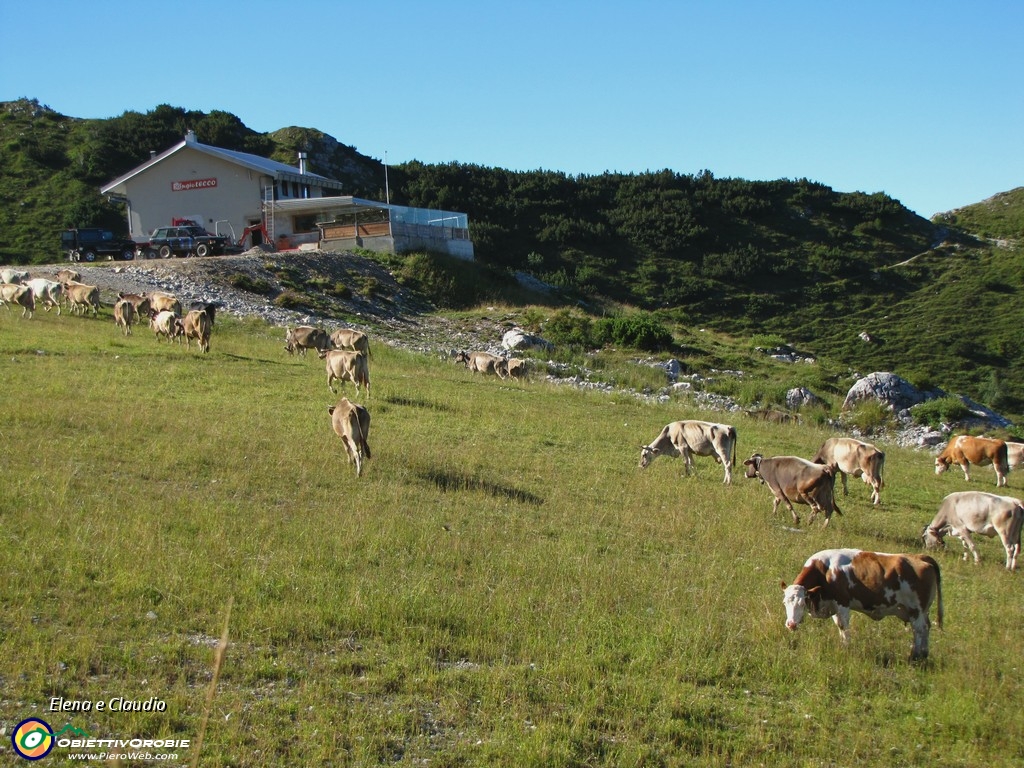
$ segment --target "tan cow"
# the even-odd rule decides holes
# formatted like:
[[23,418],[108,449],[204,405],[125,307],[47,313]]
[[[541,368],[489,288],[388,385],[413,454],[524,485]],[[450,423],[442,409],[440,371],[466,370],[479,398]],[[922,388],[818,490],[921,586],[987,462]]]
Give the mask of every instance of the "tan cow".
[[285,348],[290,354],[298,353],[305,357],[307,349],[316,349],[319,353],[331,349],[332,343],[330,338],[324,329],[304,325],[292,329],[286,327]]
[[62,288],[64,296],[68,301],[72,312],[76,313],[80,311],[83,316],[90,308],[94,316],[98,316],[98,312],[100,304],[100,291],[98,286],[84,284],[71,281],[62,282]]
[[186,347],[190,349],[190,340],[196,339],[199,347],[203,353],[208,353],[210,348],[210,341],[213,324],[206,310],[199,310],[193,309],[188,312],[182,321],[182,330],[186,343]]
[[825,512],[825,527],[829,524],[833,512],[843,514],[834,501],[834,477],[836,470],[835,465],[820,465],[795,456],[779,456],[768,458],[756,453],[743,464],[747,467],[745,474],[747,478],[756,478],[769,487],[774,496],[773,514],[784,501],[793,516],[794,524],[800,524],[792,503],[805,504],[812,508],[809,523],[813,523],[818,512]]
[[658,456],[663,455],[674,458],[682,456],[684,460],[684,476],[688,476],[693,468],[693,455],[711,456],[724,467],[724,484],[731,484],[731,471],[735,461],[737,434],[734,426],[693,420],[672,422],[664,427],[658,437],[648,445],[641,447],[640,468],[644,469]]
[[118,292],[118,299],[124,299],[128,301],[132,304],[136,316],[140,318],[145,318],[150,316],[152,307],[150,300],[145,292],[139,294]]
[[333,386],[333,381],[337,380],[343,385],[345,381],[350,381],[356,386],[357,395],[361,386],[365,388],[368,397],[370,387],[367,358],[364,353],[345,350],[322,350],[318,353],[320,358],[326,360],[327,385],[332,392],[336,392]]
[[151,311],[150,328],[154,331],[156,339],[159,342],[162,336],[171,341],[182,335],[183,331],[182,321],[173,311],[167,310],[160,311],[162,312]]
[[165,311],[169,311],[180,317],[182,314],[182,307],[181,303],[174,295],[163,292],[154,292],[148,295],[150,303],[150,309],[158,313]]
[[455,359],[456,363],[463,363],[469,371],[484,373],[494,373],[500,378],[505,378],[507,374],[507,360],[502,357],[485,352],[479,351],[467,353],[464,349],[458,353]]
[[369,359],[370,355],[369,339],[366,333],[355,329],[341,328],[329,335],[334,348],[344,350],[349,350],[363,352]]
[[872,503],[876,505],[880,504],[880,492],[884,485],[882,477],[886,454],[873,445],[853,438],[840,437],[827,439],[812,460],[816,464],[835,464],[842,482],[844,496],[848,494],[847,475],[860,478],[872,488]]
[[995,471],[997,487],[1005,486],[1007,482],[1006,476],[1009,472],[1008,449],[1005,441],[997,439],[960,435],[950,440],[935,459],[935,473],[940,476],[954,463],[959,464],[964,472],[965,479],[970,482],[969,468],[972,463],[978,466],[992,465]]
[[115,303],[113,309],[113,313],[115,324],[122,329],[124,336],[132,335],[132,326],[136,317],[134,307],[130,301],[126,299],[120,298]]
[[1008,466],[1011,471],[1024,465],[1024,443],[1007,441],[1007,450]]
[[526,380],[528,375],[527,361],[525,359],[511,358],[507,362],[507,373],[510,378]]
[[10,305],[15,304],[23,307],[22,314],[23,318],[29,319],[33,316],[35,307],[35,300],[33,292],[28,286],[17,283],[2,283],[0,286],[0,303],[7,306],[8,311],[10,311]]
[[30,273],[23,270],[17,270],[10,268],[6,268],[0,271],[0,284],[25,284],[30,278]]
[[362,459],[371,459],[371,452],[367,441],[370,424],[370,417],[368,411],[363,406],[352,403],[346,398],[342,398],[337,405],[328,407],[328,411],[331,416],[334,431],[341,438],[347,453],[349,463],[355,463],[357,476],[361,476]]
[[929,611],[933,602],[937,602],[937,625],[942,628],[943,612],[940,569],[937,562],[929,556],[881,553],[850,549],[834,549],[817,552],[808,559],[792,585],[783,584],[787,629],[795,631],[806,614],[816,618],[832,617],[839,630],[843,646],[849,643],[850,611],[857,611],[875,620],[894,615],[911,626],[914,634],[911,660],[927,659],[930,627]]
[[944,535],[949,534],[960,539],[964,548],[963,559],[968,560],[968,553],[972,554],[976,565],[980,560],[979,554],[970,534],[974,533],[990,537],[998,535],[1006,553],[1006,569],[1015,571],[1020,548],[1022,527],[1024,523],[1024,503],[1018,498],[974,491],[954,492],[944,498],[936,515],[922,533],[922,539],[926,548],[934,548],[944,545]]
[[44,278],[32,278],[25,284],[32,290],[34,299],[36,304],[43,304],[45,311],[48,312],[51,307],[56,307],[58,316],[61,314],[61,308],[62,288],[60,283]]
[[75,270],[67,268],[63,268],[56,273],[56,281],[60,283],[69,282],[79,282],[81,279],[81,273]]

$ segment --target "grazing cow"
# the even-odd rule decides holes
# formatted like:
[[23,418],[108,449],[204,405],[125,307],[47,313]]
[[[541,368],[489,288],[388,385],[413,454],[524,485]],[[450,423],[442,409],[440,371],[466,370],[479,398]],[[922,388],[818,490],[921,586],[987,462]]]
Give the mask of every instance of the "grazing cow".
[[189,311],[182,321],[182,330],[186,343],[186,347],[190,349],[190,340],[196,339],[199,347],[203,353],[208,353],[210,348],[210,340],[213,323],[206,310],[193,309]]
[[731,425],[692,420],[672,422],[664,427],[658,437],[648,445],[641,447],[640,468],[645,469],[659,454],[674,458],[682,456],[684,460],[684,476],[688,476],[693,468],[693,455],[711,456],[724,467],[724,484],[731,484],[732,468],[735,463],[737,439],[736,428]]
[[25,284],[29,279],[29,272],[7,268],[0,270],[0,284]]
[[358,478],[361,474],[362,459],[371,459],[371,452],[367,441],[370,422],[369,412],[361,405],[352,403],[346,398],[342,398],[337,405],[328,407],[328,411],[331,416],[334,431],[341,438],[347,452],[349,463],[355,463]]
[[527,363],[526,359],[513,358],[507,359],[507,373],[510,378],[525,380],[528,374]]
[[118,292],[118,299],[123,299],[129,301],[132,305],[136,316],[140,318],[149,317],[151,313],[152,308],[150,300],[146,293],[137,294],[131,293],[124,293]]
[[33,292],[28,286],[17,283],[4,283],[0,285],[0,303],[7,306],[8,311],[10,311],[10,304],[18,305],[23,307],[22,314],[23,318],[31,319],[35,308],[35,300]]
[[968,559],[968,553],[973,555],[976,564],[980,558],[970,534],[975,533],[989,537],[998,535],[1006,552],[1006,569],[1015,570],[1017,557],[1020,551],[1021,531],[1024,524],[1024,505],[1020,499],[983,492],[967,491],[951,493],[944,498],[936,515],[922,533],[923,542],[927,548],[934,548],[943,544],[943,538],[947,533],[960,538],[964,547],[963,559]]
[[216,310],[220,305],[215,302],[193,302],[190,306],[190,311],[195,310],[199,310],[205,312],[209,320],[211,330],[215,323],[215,318]]
[[369,359],[370,355],[369,340],[367,334],[361,331],[354,329],[341,328],[331,333],[330,338],[332,344],[335,349],[363,352]]
[[884,485],[882,477],[885,459],[885,453],[868,443],[851,438],[841,437],[827,439],[812,460],[815,464],[833,464],[837,466],[837,471],[842,483],[844,496],[848,494],[847,475],[862,478],[872,489],[872,503],[876,505],[880,504],[880,492]]
[[159,313],[165,311],[169,311],[180,317],[182,314],[182,306],[180,301],[174,296],[170,294],[162,292],[154,292],[149,294],[150,306],[151,311]]
[[329,336],[323,329],[310,326],[299,326],[293,329],[286,328],[285,348],[290,355],[297,352],[305,357],[306,349],[316,349],[318,353],[331,349],[332,344]]
[[1007,441],[1007,452],[1008,466],[1011,471],[1024,465],[1024,443]]
[[94,316],[98,316],[98,312],[100,304],[100,291],[98,286],[90,285],[70,281],[62,283],[63,296],[68,300],[72,313],[80,311],[83,316],[90,308]]
[[815,618],[832,618],[839,630],[843,646],[849,643],[850,610],[862,613],[875,620],[894,615],[911,626],[914,634],[911,660],[927,659],[930,626],[929,611],[933,602],[937,602],[937,626],[942,627],[943,611],[940,570],[936,561],[929,556],[879,553],[852,549],[834,549],[817,552],[808,559],[792,585],[782,583],[786,613],[786,628],[796,630],[806,613]]
[[1007,485],[1006,476],[1009,472],[1008,451],[1006,441],[965,435],[961,435],[951,439],[935,459],[935,472],[939,476],[954,463],[961,465],[966,480],[970,482],[969,468],[972,463],[978,466],[984,466],[992,464],[996,475],[996,487]]
[[60,302],[62,295],[62,288],[60,283],[43,278],[34,278],[29,280],[26,284],[32,292],[36,304],[43,304],[45,311],[48,312],[51,307],[56,307],[58,316],[61,314],[61,306]]
[[125,336],[132,335],[132,326],[135,320],[135,311],[134,307],[130,301],[120,297],[115,303],[113,309],[113,313],[115,324],[122,329]]
[[170,341],[177,338],[182,335],[184,331],[181,319],[177,314],[169,310],[165,310],[158,312],[151,310],[150,321],[150,328],[154,331],[156,339],[159,343],[162,335]]
[[464,349],[458,353],[455,359],[456,363],[463,363],[469,371],[484,373],[494,373],[500,378],[505,378],[507,374],[507,362],[505,358],[485,352],[480,351],[467,353]]
[[334,393],[333,381],[337,380],[343,385],[345,381],[351,381],[355,386],[358,395],[360,386],[364,386],[368,397],[369,395],[369,385],[368,362],[364,353],[347,350],[321,350],[318,354],[320,358],[326,360],[327,385]]
[[829,524],[833,512],[843,514],[834,501],[834,478],[836,469],[834,465],[820,465],[795,456],[779,456],[768,458],[756,453],[745,462],[747,478],[756,478],[768,485],[774,496],[773,514],[784,501],[791,512],[795,525],[800,523],[792,503],[805,504],[812,508],[809,523],[813,522],[819,510],[825,514],[825,527]]
[[56,281],[60,283],[69,282],[79,282],[81,279],[81,273],[75,270],[67,268],[63,268],[56,273]]

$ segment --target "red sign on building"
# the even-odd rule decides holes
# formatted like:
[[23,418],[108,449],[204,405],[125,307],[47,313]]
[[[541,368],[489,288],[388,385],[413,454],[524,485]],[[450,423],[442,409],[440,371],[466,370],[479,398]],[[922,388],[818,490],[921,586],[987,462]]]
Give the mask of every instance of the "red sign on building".
[[211,178],[182,181],[175,181],[171,183],[172,191],[187,191],[199,189],[215,188],[217,185],[217,178]]

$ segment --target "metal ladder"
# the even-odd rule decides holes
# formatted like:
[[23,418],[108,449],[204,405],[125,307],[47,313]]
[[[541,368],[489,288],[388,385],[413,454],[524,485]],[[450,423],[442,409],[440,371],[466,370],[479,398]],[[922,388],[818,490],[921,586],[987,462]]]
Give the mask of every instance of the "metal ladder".
[[268,245],[274,245],[276,238],[275,239],[274,222],[275,218],[274,213],[274,184],[269,184],[264,187],[263,212],[264,227],[265,227],[269,241]]

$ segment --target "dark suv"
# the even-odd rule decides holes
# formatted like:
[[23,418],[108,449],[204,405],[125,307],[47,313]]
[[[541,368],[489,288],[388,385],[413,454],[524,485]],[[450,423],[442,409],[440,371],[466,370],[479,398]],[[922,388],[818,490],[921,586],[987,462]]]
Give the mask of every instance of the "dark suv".
[[81,261],[94,262],[99,256],[111,260],[118,258],[125,260],[131,260],[135,257],[137,245],[134,241],[116,236],[111,231],[99,228],[78,228],[66,230],[61,233],[61,249],[70,261]]
[[206,256],[223,254],[230,238],[210,234],[201,227],[194,226],[174,226],[157,228],[152,234],[145,248],[147,258],[169,258],[174,255],[185,256]]

